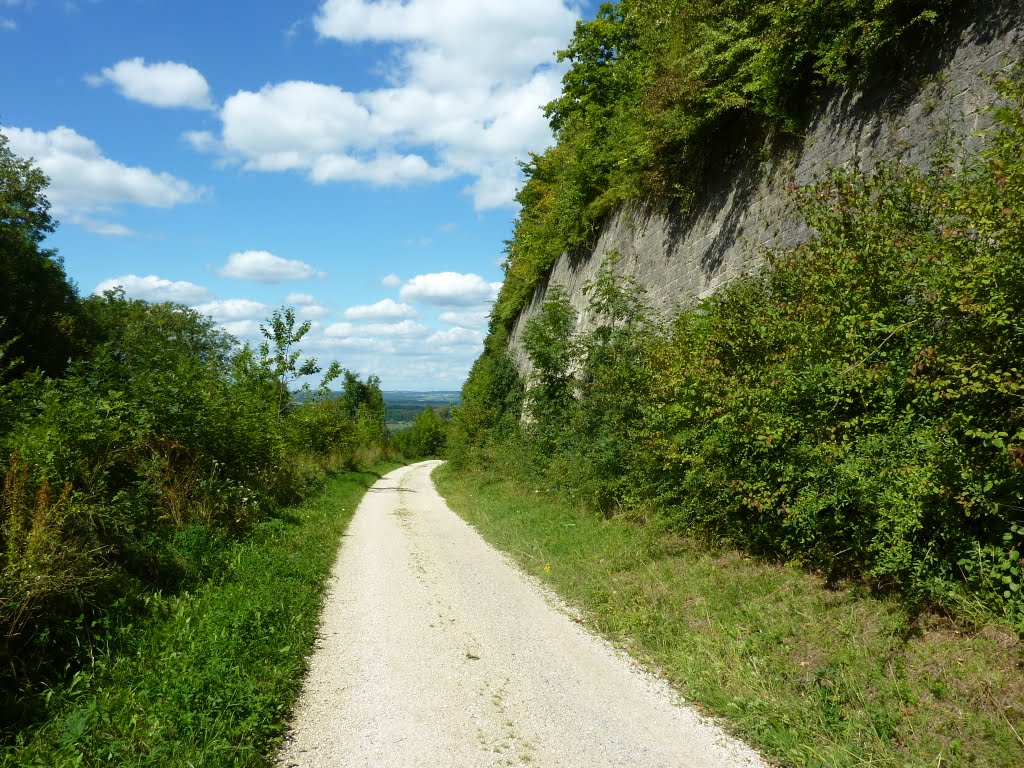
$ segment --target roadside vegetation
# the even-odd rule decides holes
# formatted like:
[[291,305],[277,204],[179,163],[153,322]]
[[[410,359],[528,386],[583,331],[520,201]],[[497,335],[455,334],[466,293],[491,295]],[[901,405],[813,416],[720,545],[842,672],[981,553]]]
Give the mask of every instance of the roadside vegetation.
[[[14,156],[0,133],[0,742],[7,765],[257,765],[280,727],[309,648],[326,566],[338,543],[342,524],[362,487],[357,471],[400,456],[385,428],[385,407],[378,380],[303,357],[300,345],[310,326],[284,306],[262,325],[263,343],[241,345],[209,319],[184,306],[131,300],[118,290],[82,299],[64,273],[60,257],[43,243],[55,226],[45,195],[47,179],[31,162]],[[303,498],[316,498],[333,479],[323,500],[294,508]]]
[[[756,147],[791,123],[826,82],[856,82],[944,25],[956,3],[648,3],[623,0],[577,28],[562,97],[548,106],[559,144],[529,164],[503,290],[483,353],[474,365],[449,429],[444,480],[466,514],[592,614],[592,620],[667,672],[699,705],[724,717],[783,765],[1014,765],[1024,763],[1024,589],[1024,117],[1024,81],[1019,73],[1004,81],[984,149],[972,157],[943,146],[925,171],[889,164],[867,173],[837,170],[792,194],[816,236],[796,249],[768,254],[768,268],[667,319],[653,312],[611,253],[587,292],[588,333],[576,332],[576,312],[557,284],[521,338],[532,372],[524,382],[507,352],[510,325],[558,255],[586,246],[606,213],[622,199],[684,197],[699,179],[709,129],[727,146],[740,147],[748,129]],[[473,513],[469,496],[491,510]],[[725,114],[740,127],[723,132]]]
[[1021,589],[1024,545],[1024,270],[1024,84],[1003,83],[1008,102],[983,154],[958,171],[940,157],[929,172],[890,166],[864,176],[841,171],[800,192],[800,210],[819,235],[793,251],[773,254],[764,275],[737,282],[667,323],[653,321],[638,287],[616,269],[614,255],[587,290],[593,331],[576,335],[574,310],[557,286],[522,335],[533,369],[526,393],[503,349],[492,340],[472,371],[448,438],[449,457],[459,466],[487,461],[488,450],[514,442],[533,459],[535,471],[604,517],[624,513],[654,517],[677,530],[733,544],[760,556],[798,563],[835,579],[859,578],[879,592],[900,594],[910,610],[930,606],[965,616],[992,616],[1024,632],[1024,594]]
[[[36,723],[12,735],[0,757],[0,766],[51,768],[70,766],[203,766],[207,768],[269,766],[304,677],[306,656],[312,651],[325,586],[343,532],[366,489],[381,476],[378,471],[347,471],[332,477],[322,491],[257,523],[243,539],[210,548],[204,561],[205,578],[183,590],[147,593],[133,611],[117,610],[91,623],[89,656],[65,683],[46,687]],[[376,466],[380,473],[399,465]]]
[[445,455],[450,408],[446,406],[436,407],[428,405],[424,407],[413,420],[411,425],[406,429],[395,432],[392,437],[394,444],[404,457],[410,460],[441,458]]
[[449,504],[495,546],[511,554],[524,569],[551,586],[580,610],[585,622],[673,683],[687,700],[759,749],[772,764],[805,768],[849,768],[856,766],[943,768],[966,766],[1002,768],[1024,764],[1024,743],[1020,739],[1024,695],[1019,638],[1003,624],[968,626],[936,613],[909,614],[898,599],[876,597],[857,582],[829,583],[822,575],[681,535],[667,526],[618,516],[605,520],[558,491],[510,450],[494,468],[456,469],[449,464],[435,471],[435,482]]

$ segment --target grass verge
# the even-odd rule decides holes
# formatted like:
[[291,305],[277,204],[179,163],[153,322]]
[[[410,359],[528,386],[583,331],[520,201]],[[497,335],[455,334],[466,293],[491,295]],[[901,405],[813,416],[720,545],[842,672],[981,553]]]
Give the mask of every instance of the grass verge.
[[434,472],[435,483],[447,502],[487,539],[584,611],[590,624],[671,681],[700,711],[721,717],[728,727],[778,765],[841,768],[867,766],[888,768],[969,766],[996,768],[1024,765],[1024,645],[1012,631],[1002,626],[967,627],[935,615],[911,616],[895,602],[867,595],[852,586],[828,587],[820,578],[783,565],[758,561],[735,551],[715,551],[649,525],[643,526],[616,519],[606,521],[579,511],[540,488],[481,470],[454,471],[447,464]]
[[305,658],[311,651],[327,578],[343,532],[366,489],[380,476],[374,471],[345,473],[330,480],[323,493],[256,527],[252,535],[229,548],[215,576],[189,592],[147,597],[145,612],[133,621],[95,628],[102,650],[65,685],[45,692],[46,718],[41,724],[19,734],[0,756],[0,766],[62,768],[66,766],[140,766],[224,768],[272,765],[270,755],[281,735],[305,673]]

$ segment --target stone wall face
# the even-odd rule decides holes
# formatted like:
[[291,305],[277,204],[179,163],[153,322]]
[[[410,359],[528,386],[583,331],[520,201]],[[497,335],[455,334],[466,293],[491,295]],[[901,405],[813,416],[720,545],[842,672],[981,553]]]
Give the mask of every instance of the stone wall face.
[[740,276],[758,271],[764,263],[766,251],[793,247],[813,234],[796,214],[792,184],[809,184],[830,168],[846,166],[867,170],[880,161],[898,161],[924,168],[942,141],[962,143],[965,152],[977,148],[982,140],[979,133],[991,123],[986,110],[997,98],[990,76],[1009,71],[1024,59],[1024,19],[1020,2],[1006,2],[995,7],[949,42],[946,51],[938,53],[919,85],[877,89],[866,93],[835,92],[812,117],[802,138],[764,160],[723,171],[710,181],[692,210],[684,215],[667,208],[651,209],[636,205],[623,207],[609,219],[591,253],[581,258],[560,257],[545,284],[536,289],[531,304],[517,318],[510,340],[510,352],[524,376],[531,367],[520,343],[525,324],[539,312],[550,284],[561,284],[579,314],[578,331],[590,327],[583,287],[595,278],[607,254],[619,253],[619,269],[644,285],[650,306],[667,317],[677,308],[688,307]]

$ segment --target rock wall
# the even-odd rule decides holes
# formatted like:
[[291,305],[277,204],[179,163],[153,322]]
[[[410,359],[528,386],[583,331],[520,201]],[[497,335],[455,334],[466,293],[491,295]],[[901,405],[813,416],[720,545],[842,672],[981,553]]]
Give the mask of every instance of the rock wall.
[[713,175],[693,209],[684,214],[670,208],[630,205],[617,210],[604,228],[594,248],[583,257],[562,256],[516,321],[510,341],[510,352],[524,376],[531,367],[520,342],[525,325],[539,310],[551,284],[561,284],[579,314],[578,331],[590,326],[583,287],[594,278],[607,254],[619,252],[619,268],[645,286],[651,307],[667,316],[675,309],[692,305],[730,281],[761,269],[766,251],[793,247],[813,234],[795,213],[793,186],[812,182],[830,167],[852,166],[867,170],[881,160],[896,160],[924,168],[942,141],[958,142],[967,153],[981,144],[980,132],[992,122],[986,108],[997,100],[991,75],[1009,71],[1024,59],[1024,16],[1020,0],[976,5],[972,15],[923,66],[923,74],[912,83],[882,84],[867,92],[835,91],[809,119],[805,135],[767,153],[769,159],[742,163]]

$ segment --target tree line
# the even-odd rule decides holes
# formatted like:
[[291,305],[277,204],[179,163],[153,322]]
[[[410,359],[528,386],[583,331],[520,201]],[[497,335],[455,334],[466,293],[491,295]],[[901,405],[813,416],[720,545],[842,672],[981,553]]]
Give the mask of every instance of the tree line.
[[[325,367],[303,356],[300,345],[310,326],[284,306],[263,323],[261,344],[240,344],[208,318],[185,306],[129,299],[120,289],[82,298],[66,275],[61,258],[44,241],[56,226],[46,196],[47,177],[30,161],[15,156],[0,133],[0,567],[0,720],[13,724],[29,716],[41,683],[72,674],[98,640],[98,627],[135,610],[153,591],[185,590],[214,574],[230,544],[341,469],[369,466],[380,459],[434,453],[440,449],[439,427],[432,420],[398,442],[385,429],[385,407],[378,377],[363,378],[333,362]],[[301,383],[317,377],[319,388]]]

